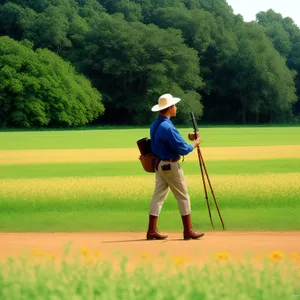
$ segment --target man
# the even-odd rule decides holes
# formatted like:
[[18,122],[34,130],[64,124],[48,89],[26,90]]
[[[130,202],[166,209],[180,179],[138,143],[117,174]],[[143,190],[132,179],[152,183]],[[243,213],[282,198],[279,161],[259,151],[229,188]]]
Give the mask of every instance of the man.
[[186,143],[170,120],[171,117],[175,117],[177,109],[176,104],[182,99],[174,97],[170,94],[164,94],[158,99],[158,104],[152,107],[152,112],[160,112],[159,116],[152,124],[150,128],[151,144],[152,152],[157,158],[155,162],[156,183],[150,206],[149,215],[149,221],[147,235],[147,240],[160,239],[165,239],[169,236],[160,233],[157,228],[157,222],[163,203],[166,198],[170,188],[178,203],[178,207],[181,215],[184,229],[183,236],[185,240],[201,238],[205,233],[196,232],[192,229],[191,218],[191,206],[183,171],[180,166],[179,162],[180,156],[186,155],[191,152],[200,144],[199,135],[192,145]]

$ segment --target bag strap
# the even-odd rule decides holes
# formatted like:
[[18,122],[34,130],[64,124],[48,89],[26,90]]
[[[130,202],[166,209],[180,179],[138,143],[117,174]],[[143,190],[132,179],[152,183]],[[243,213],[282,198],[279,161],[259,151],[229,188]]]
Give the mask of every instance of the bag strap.
[[156,126],[153,132],[153,136],[152,141],[153,139],[153,145],[155,143],[154,138],[156,132],[159,126],[160,124],[161,126],[161,122],[162,123],[166,120],[163,120],[159,122]]

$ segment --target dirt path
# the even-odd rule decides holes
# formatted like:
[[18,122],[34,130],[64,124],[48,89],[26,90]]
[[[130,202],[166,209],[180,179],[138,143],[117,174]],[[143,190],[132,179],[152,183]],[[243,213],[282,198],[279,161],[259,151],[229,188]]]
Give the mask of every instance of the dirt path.
[[131,261],[137,261],[143,257],[150,257],[159,263],[158,258],[166,254],[170,257],[181,256],[186,256],[192,264],[202,262],[220,252],[226,252],[236,259],[242,259],[246,257],[247,253],[252,253],[254,258],[260,258],[269,255],[272,251],[277,250],[283,252],[287,257],[293,253],[300,253],[300,231],[294,231],[292,232],[207,232],[205,236],[199,240],[195,240],[183,241],[181,233],[169,233],[169,238],[164,241],[149,241],[145,240],[145,233],[116,232],[94,233],[0,233],[0,260],[5,259],[10,256],[21,255],[28,251],[35,249],[49,253],[53,253],[57,257],[61,257],[67,243],[72,241],[71,251],[79,253],[82,248],[86,248],[90,251],[99,250],[102,258],[114,260],[115,255],[125,255],[129,257]]

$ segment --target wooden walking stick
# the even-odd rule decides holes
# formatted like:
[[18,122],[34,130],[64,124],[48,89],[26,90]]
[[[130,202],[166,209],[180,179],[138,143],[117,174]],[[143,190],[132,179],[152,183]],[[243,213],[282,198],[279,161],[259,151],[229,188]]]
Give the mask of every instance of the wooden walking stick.
[[[209,201],[208,202],[208,198],[205,180],[203,169],[204,169],[207,180],[214,200],[220,220],[221,221],[223,230],[225,230],[225,226],[219,209],[215,195],[211,184],[207,170],[204,161],[199,145],[197,146],[198,158],[201,172],[204,189],[205,195],[205,197],[207,204],[210,220],[213,228],[214,228],[214,224],[212,218]],[[194,137],[196,140],[197,136],[197,132],[199,132],[195,118],[193,112],[191,112],[191,116],[194,129]]]

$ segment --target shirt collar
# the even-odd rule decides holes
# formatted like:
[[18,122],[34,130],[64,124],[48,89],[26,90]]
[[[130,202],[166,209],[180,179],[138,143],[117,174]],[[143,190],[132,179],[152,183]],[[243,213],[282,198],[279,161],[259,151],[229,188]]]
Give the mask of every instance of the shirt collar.
[[166,121],[164,120],[170,121],[170,119],[162,115],[159,115],[158,118],[160,121]]

